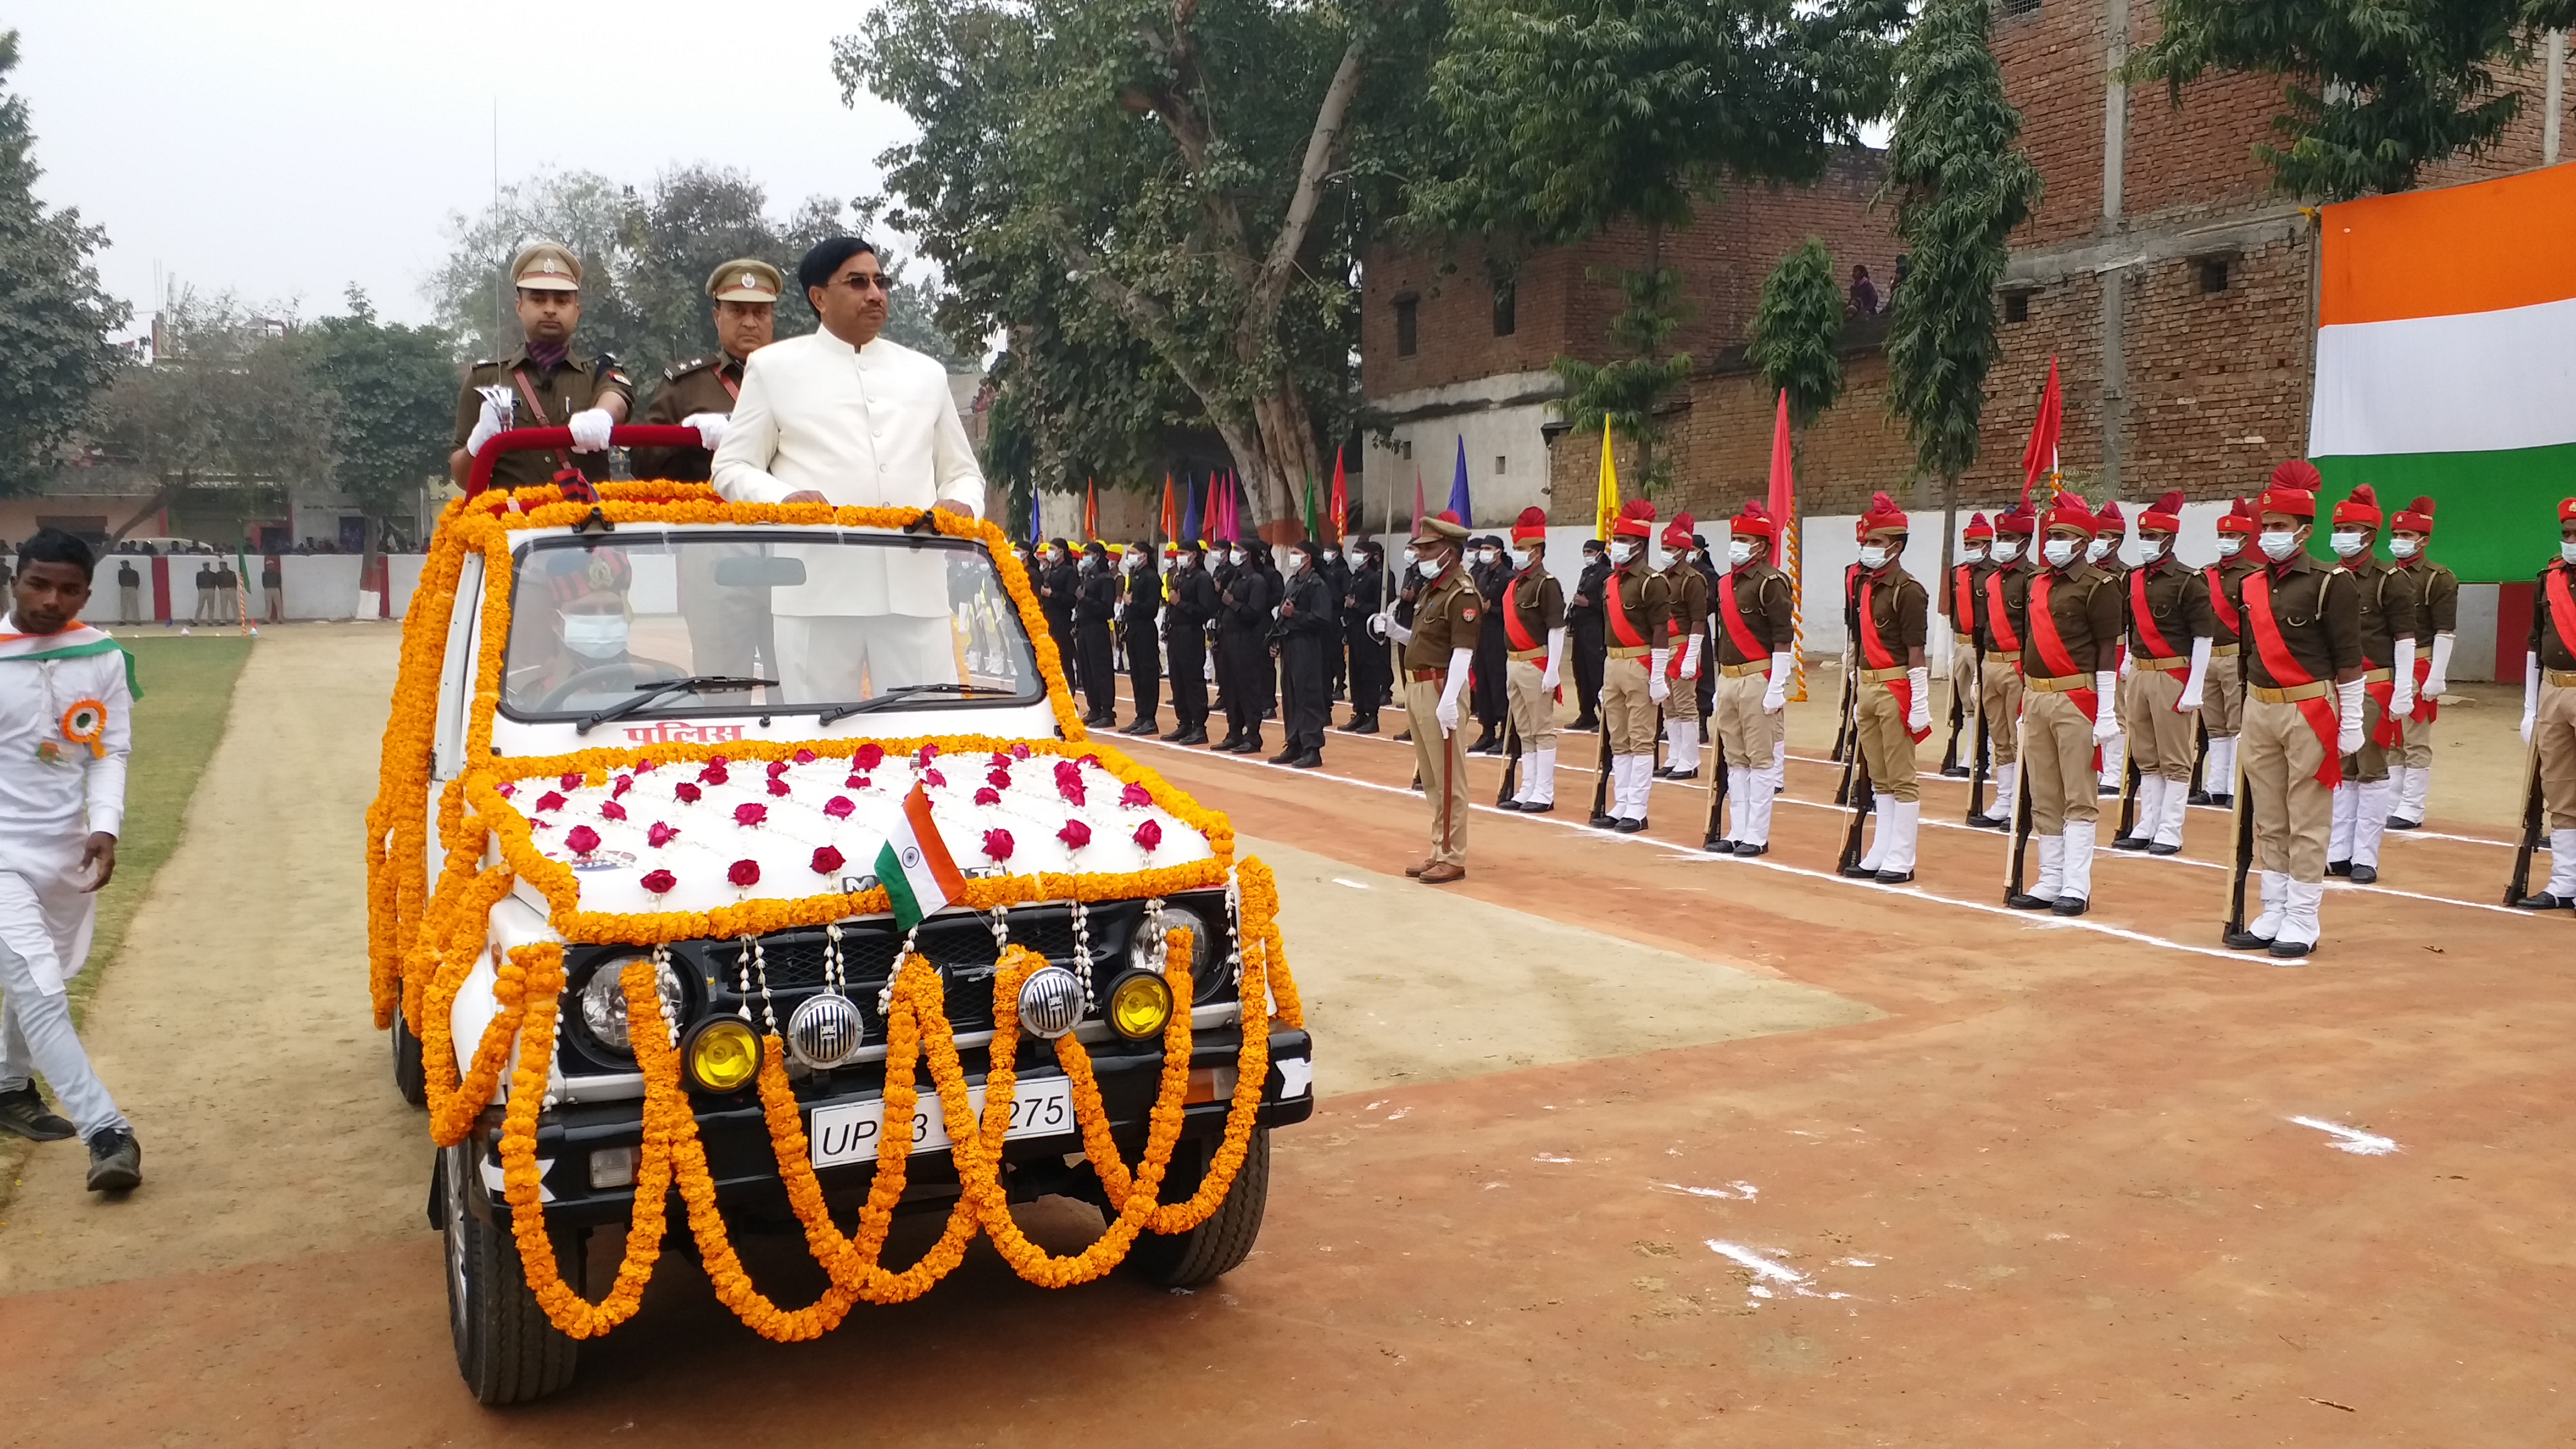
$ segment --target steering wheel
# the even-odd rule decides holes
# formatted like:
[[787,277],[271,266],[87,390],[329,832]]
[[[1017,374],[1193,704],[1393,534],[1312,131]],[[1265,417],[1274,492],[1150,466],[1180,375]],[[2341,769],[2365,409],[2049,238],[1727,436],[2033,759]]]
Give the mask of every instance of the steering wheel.
[[537,708],[548,711],[558,709],[584,685],[616,678],[631,685],[638,682],[638,675],[646,671],[656,671],[649,682],[660,682],[684,677],[684,672],[669,663],[639,658],[631,658],[584,669],[547,693]]

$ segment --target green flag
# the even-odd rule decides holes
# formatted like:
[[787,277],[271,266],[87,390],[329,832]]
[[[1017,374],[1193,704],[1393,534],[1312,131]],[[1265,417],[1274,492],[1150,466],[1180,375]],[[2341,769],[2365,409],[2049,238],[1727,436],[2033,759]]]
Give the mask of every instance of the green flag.
[[1315,479],[1310,472],[1305,478],[1304,509],[1304,528],[1308,539],[1321,539],[1320,519]]

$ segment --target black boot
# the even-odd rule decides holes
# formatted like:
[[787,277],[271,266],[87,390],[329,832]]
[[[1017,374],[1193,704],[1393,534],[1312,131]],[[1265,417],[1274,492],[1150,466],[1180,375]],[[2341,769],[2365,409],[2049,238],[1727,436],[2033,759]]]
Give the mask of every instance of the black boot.
[[86,1189],[96,1192],[122,1192],[136,1187],[140,1181],[140,1145],[132,1131],[120,1128],[103,1128],[88,1138],[90,1161]]
[[76,1135],[74,1124],[47,1109],[33,1081],[19,1089],[0,1094],[0,1130],[38,1142],[65,1140]]
[[1305,769],[1316,769],[1324,765],[1319,749],[1308,749],[1290,762],[1292,768]]
[[1183,746],[1206,746],[1209,742],[1204,726],[1192,726],[1188,731],[1173,742]]
[[1291,743],[1279,753],[1270,757],[1266,763],[1273,765],[1287,765],[1293,763],[1302,753],[1295,744]]

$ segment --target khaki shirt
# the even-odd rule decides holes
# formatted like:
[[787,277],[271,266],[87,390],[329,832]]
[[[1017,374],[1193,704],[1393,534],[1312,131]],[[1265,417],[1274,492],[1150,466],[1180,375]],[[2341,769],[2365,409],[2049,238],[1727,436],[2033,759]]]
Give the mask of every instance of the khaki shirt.
[[1862,573],[1853,580],[1855,600],[1866,595],[1879,641],[1892,657],[1891,665],[1872,664],[1860,637],[1852,641],[1860,656],[1860,668],[1907,667],[1912,650],[1926,647],[1928,635],[1929,597],[1924,586],[1892,562],[1883,577]]
[[1710,597],[1706,577],[1685,558],[1668,565],[1663,576],[1671,609],[1667,627],[1670,646],[1677,651],[1682,648],[1688,637],[1704,628],[1709,614]]
[[[685,418],[704,413],[730,415],[739,394],[744,364],[721,352],[672,366],[636,423],[654,425],[679,425]],[[635,478],[704,481],[711,477],[711,451],[701,447],[637,448],[630,451],[630,466]]]
[[[2269,566],[2271,615],[2282,645],[2311,680],[2332,682],[2339,673],[2363,667],[2360,603],[2351,573],[2341,567],[2327,566],[2302,550],[2285,563]],[[2245,618],[2244,676],[2250,684],[2268,688],[2286,687],[2266,666],[2257,621],[2249,610]],[[2252,587],[2251,575],[2240,587],[2240,598]]]
[[[2062,573],[2048,569],[2047,617],[2079,676],[2116,669],[2124,617],[2118,580],[2096,565],[2078,561]],[[2031,621],[2031,601],[2038,596],[2039,573],[2035,572],[2024,582],[2017,598],[2008,583],[2006,596],[2023,643],[2022,669],[2026,678],[2060,678],[2058,668],[2044,659],[2038,634]]]
[[1641,645],[1629,645],[1610,618],[1605,588],[1605,635],[1608,648],[1639,647],[1656,648],[1669,646],[1667,635],[1672,612],[1669,584],[1661,574],[1633,567],[1615,569],[1606,588],[1615,588],[1627,621],[1645,642]]
[[[2193,639],[2216,637],[2217,626],[2206,583],[2197,572],[2161,557],[2154,563],[2132,571],[2122,585],[2123,596],[2129,603],[2129,644],[2134,657],[2190,657]],[[2149,619],[2172,655],[2152,656],[2134,607],[2134,596],[2142,578]]]
[[[1562,588],[1558,581],[1542,569],[1534,568],[1513,580],[1508,597],[1517,619],[1526,633],[1536,641],[1536,647],[1545,648],[1548,634],[1566,625],[1566,611]],[[1512,643],[1506,633],[1506,645]]]
[[1404,649],[1403,666],[1408,670],[1446,669],[1455,650],[1475,648],[1481,625],[1483,601],[1464,566],[1454,566],[1426,587],[1417,603],[1411,638]]
[[2357,586],[2361,640],[2366,669],[2392,668],[2395,640],[2413,640],[2417,634],[2415,590],[2388,562],[2369,556],[2360,563],[2346,568]]
[[[1767,564],[1747,564],[1731,570],[1719,579],[1720,601],[1715,611],[1718,660],[1721,665],[1767,664],[1771,655],[1793,649],[1794,619],[1787,575]],[[1766,646],[1762,656],[1750,656],[1740,649],[1725,619],[1724,598],[1732,596],[1740,617],[1757,641]]]
[[2442,633],[2456,633],[2459,583],[2455,574],[2445,566],[2423,559],[2419,556],[2417,560],[2399,564],[2393,570],[2395,582],[2408,588],[2417,627],[2413,635],[2419,646],[2419,654],[2428,650],[2435,635]]
[[[467,374],[459,397],[451,450],[462,450],[479,418],[482,402],[478,388],[494,385],[509,386],[515,401],[513,428],[564,427],[574,413],[595,408],[601,398],[612,395],[626,398],[631,409],[634,390],[621,366],[607,353],[585,362],[576,354],[548,373],[531,362],[524,345],[497,361],[477,361]],[[594,483],[610,477],[610,452],[580,453],[552,450],[525,450],[499,455],[492,474],[492,487],[506,489],[548,483],[563,466],[573,466]]]
[[[2246,578],[2260,566],[2258,551],[2250,545],[2233,560],[2222,560],[2214,566],[2219,576],[2210,586],[2215,644],[2223,646],[2240,642],[2240,631],[2226,622],[2231,614],[2241,622],[2243,585]],[[2205,580],[2208,572],[2205,567],[2201,572]],[[2222,599],[2226,607],[2218,607]]]

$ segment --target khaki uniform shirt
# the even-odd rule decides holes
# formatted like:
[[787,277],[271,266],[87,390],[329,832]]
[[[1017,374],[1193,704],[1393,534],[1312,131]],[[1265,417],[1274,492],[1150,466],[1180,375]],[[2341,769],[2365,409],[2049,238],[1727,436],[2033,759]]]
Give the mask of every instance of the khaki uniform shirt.
[[[730,414],[739,395],[743,363],[721,352],[672,366],[636,423],[655,425],[679,425],[685,418],[703,413]],[[704,481],[711,477],[711,451],[701,447],[637,448],[630,451],[630,466],[635,478]]]
[[1669,646],[1678,653],[1690,635],[1705,628],[1709,615],[1710,597],[1707,579],[1694,565],[1683,558],[1668,566],[1662,575],[1667,592],[1670,614],[1667,624]]
[[2129,646],[2134,657],[2190,657],[2193,639],[2216,637],[2217,626],[2206,583],[2198,573],[2162,557],[2153,564],[2132,571],[2121,587],[2125,597],[2137,587],[2134,581],[2142,575],[2149,616],[2171,655],[2155,656],[2145,640],[2140,619],[2129,617]]
[[[2115,669],[2124,625],[2119,582],[2097,565],[2078,561],[2062,573],[2051,571],[2046,614],[2078,674],[2091,675]],[[2007,596],[2023,643],[2022,666],[2025,678],[2060,678],[2057,668],[2044,660],[2038,636],[2031,623],[2031,600],[2037,596],[2037,572],[2025,578],[2017,597],[2008,583]]]
[[2221,560],[2216,566],[2219,575],[2214,588],[2222,590],[2226,609],[2217,607],[2217,595],[2213,593],[2212,613],[2214,631],[2212,637],[2217,646],[2240,642],[2239,630],[2228,625],[2227,618],[2231,613],[2242,622],[2243,581],[2259,566],[2259,554],[2249,545],[2235,560]]
[[1866,596],[1879,641],[1892,657],[1891,665],[1872,665],[1860,637],[1853,640],[1862,669],[1908,666],[1912,650],[1925,647],[1928,640],[1929,596],[1922,583],[1905,572],[1901,566],[1891,563],[1884,575],[1860,574],[1854,581],[1855,598]]
[[[563,427],[574,413],[597,407],[600,399],[612,395],[626,398],[631,409],[634,391],[621,366],[607,353],[586,362],[573,354],[549,373],[530,361],[524,345],[497,361],[479,361],[470,369],[460,393],[451,450],[463,449],[478,420],[482,402],[478,388],[495,385],[509,386],[515,402],[514,428]],[[568,462],[594,483],[610,477],[610,452],[577,453],[548,450],[525,450],[499,455],[492,474],[492,487],[504,489],[545,484]]]
[[[2329,567],[2302,550],[2285,563],[2269,566],[2271,614],[2281,642],[2297,665],[2313,680],[2331,683],[2339,673],[2364,667],[2359,595],[2351,573],[2340,567]],[[2289,686],[2273,676],[2266,664],[2256,622],[2250,611],[2246,617],[2247,646],[2243,652],[2244,676],[2250,685],[2277,689]],[[2240,598],[2251,579],[2240,585]]]
[[1672,610],[1668,581],[1659,573],[1631,567],[1614,570],[1608,587],[1616,588],[1627,620],[1645,643],[1631,647],[1619,633],[1615,623],[1608,620],[1605,591],[1605,639],[1608,648],[1639,647],[1656,648],[1669,646],[1667,636]]
[[[2017,642],[2026,648],[2028,639],[2025,625],[2028,593],[2039,568],[2026,558],[2001,569],[2002,582],[1999,589],[2003,602],[2002,622],[2014,631]],[[1995,631],[1997,617],[1985,585],[1980,585],[1978,640],[1980,648],[1990,655],[2000,657],[2005,653]],[[2015,654],[2013,663],[2019,664],[2019,656]]]
[[1790,651],[1794,640],[1794,620],[1787,575],[1767,564],[1753,563],[1734,568],[1720,579],[1721,599],[1731,593],[1739,615],[1757,641],[1767,646],[1760,657],[1747,656],[1740,648],[1727,625],[1722,601],[1715,610],[1718,662],[1722,665],[1768,664],[1771,654]]
[[2419,647],[2419,657],[2428,651],[2435,634],[2456,633],[2459,584],[2455,574],[2445,566],[2419,557],[2414,561],[2397,565],[2392,569],[2395,584],[2404,586],[2408,591],[2415,619],[2414,637]]
[[1422,590],[1411,626],[1413,633],[1403,652],[1403,666],[1408,670],[1446,670],[1455,650],[1475,648],[1481,625],[1483,601],[1464,566],[1454,566]]
[[2397,577],[2399,571],[2374,556],[2346,568],[2357,587],[2361,641],[2366,669],[2386,669],[2394,664],[2394,641],[2417,637],[2415,591],[2406,580]]
[[[1566,626],[1566,608],[1561,584],[1543,569],[1535,568],[1513,580],[1508,597],[1516,618],[1525,632],[1536,642],[1535,647],[1545,649],[1549,633]],[[1506,634],[1507,646],[1512,642]]]

